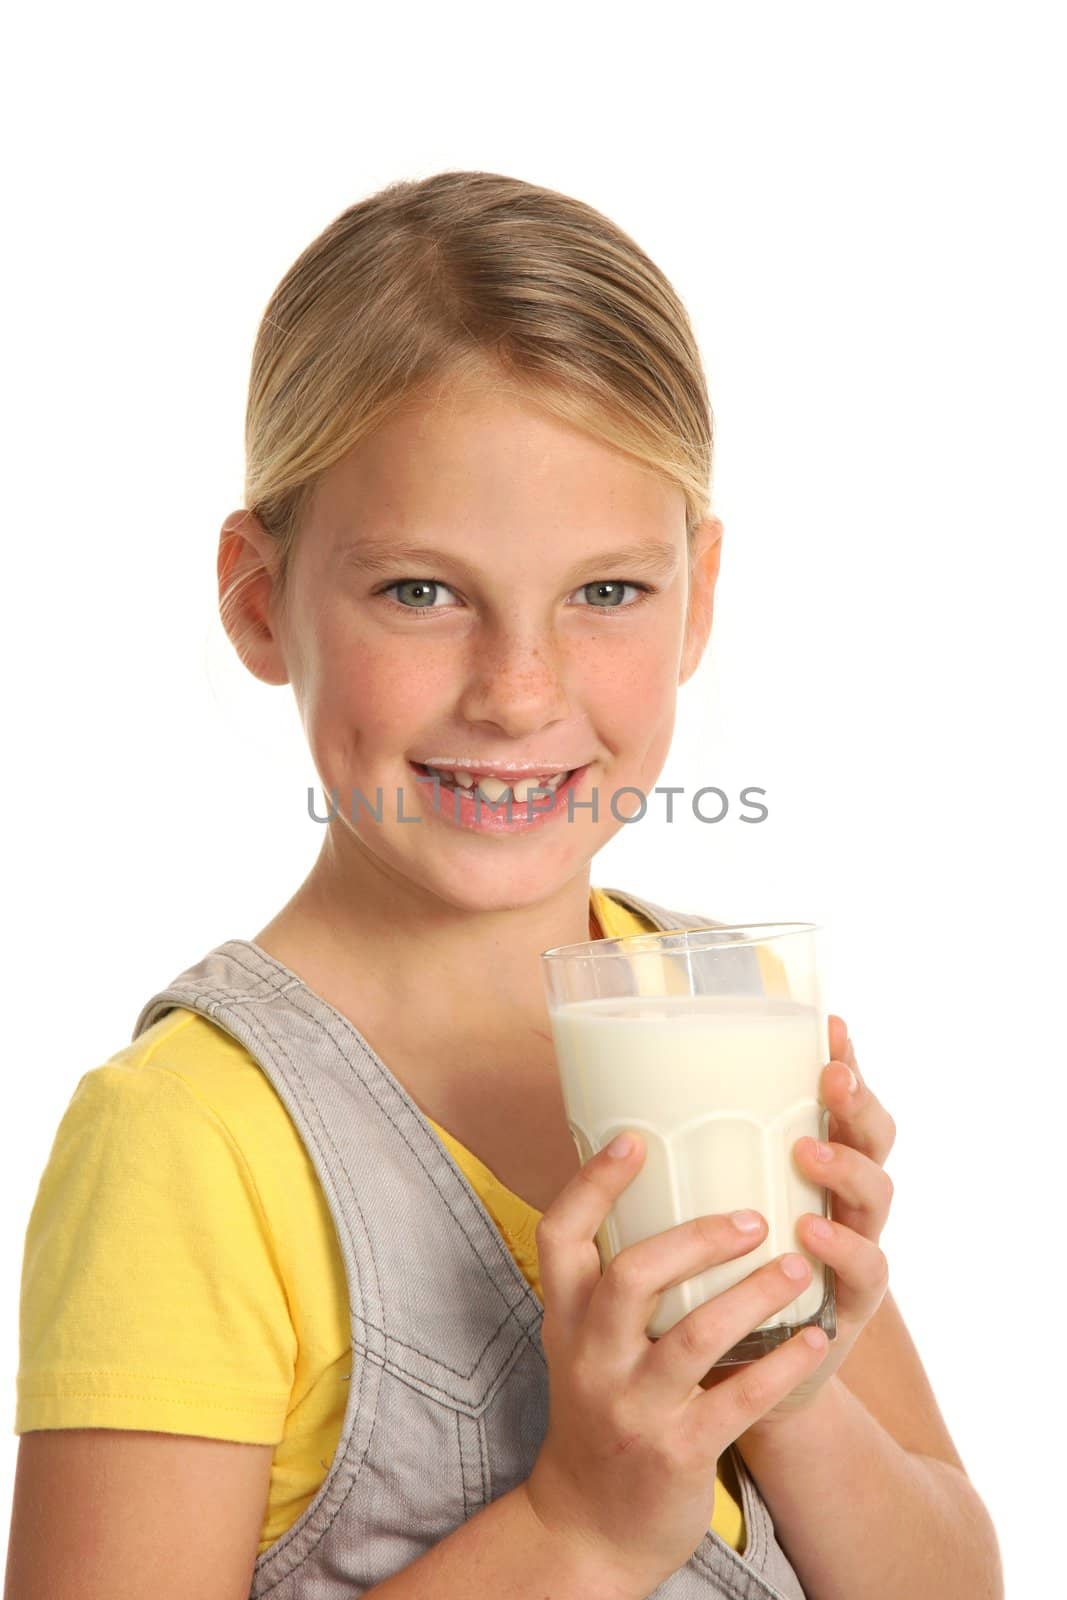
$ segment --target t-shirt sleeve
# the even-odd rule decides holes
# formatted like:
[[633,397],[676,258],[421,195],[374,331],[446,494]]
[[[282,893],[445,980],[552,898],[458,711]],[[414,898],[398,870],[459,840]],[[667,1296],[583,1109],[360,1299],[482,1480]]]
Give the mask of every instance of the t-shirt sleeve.
[[44,1428],[97,1427],[157,1430],[252,1443],[279,1443],[293,1387],[297,1345],[288,1299],[252,1174],[228,1128],[178,1074],[154,1064],[101,1066],[83,1075],[60,1122],[27,1224],[21,1280],[15,1434]]

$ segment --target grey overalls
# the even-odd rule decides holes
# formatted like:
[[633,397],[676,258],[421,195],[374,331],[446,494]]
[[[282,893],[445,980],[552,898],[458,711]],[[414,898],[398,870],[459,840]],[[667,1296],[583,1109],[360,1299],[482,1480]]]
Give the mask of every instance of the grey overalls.
[[[235,938],[218,946],[152,998],[137,1017],[134,1040],[174,1006],[199,1012],[241,1043],[265,1072],[304,1141],[331,1210],[344,1263],[350,1304],[353,1369],[339,1442],[322,1485],[297,1520],[255,1562],[249,1600],[350,1600],[405,1567],[468,1518],[529,1476],[548,1426],[547,1368],[539,1333],[543,1309],[483,1204],[414,1101],[348,1019],[310,990],[301,979],[250,941]],[[689,1560],[654,1590],[655,1599],[806,1600],[799,1580],[776,1539],[769,1512],[737,1449],[731,1446],[748,1538],[743,1556],[709,1529]],[[611,888],[607,892],[663,930],[713,925],[712,919],[679,914]],[[752,960],[754,990],[763,987],[751,951],[737,951]]]

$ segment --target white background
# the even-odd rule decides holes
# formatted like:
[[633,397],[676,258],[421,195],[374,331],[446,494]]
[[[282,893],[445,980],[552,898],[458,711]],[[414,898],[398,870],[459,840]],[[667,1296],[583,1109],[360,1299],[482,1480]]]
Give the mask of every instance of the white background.
[[[628,825],[593,864],[593,880],[729,920],[814,919],[828,928],[828,1006],[848,1019],[866,1078],[897,1120],[894,1210],[884,1237],[893,1287],[959,1451],[996,1520],[1012,1596],[1037,1592],[1062,1514],[1063,1359],[1054,1308],[1064,1277],[1049,1225],[1062,1212],[1062,687],[1064,376],[1063,70],[1053,6],[661,4],[639,14],[608,5],[403,7],[391,20],[363,6],[61,6],[28,12],[10,29],[3,107],[6,180],[4,481],[7,1003],[0,1374],[12,1426],[23,1232],[56,1126],[80,1076],[124,1045],[147,996],[218,942],[259,928],[300,883],[320,842],[304,806],[314,775],[289,696],[247,677],[216,622],[215,553],[221,520],[241,504],[243,415],[251,347],[265,300],[297,254],[340,211],[388,181],[459,166],[497,171],[570,192],[613,217],[660,263],[689,307],[703,351],[718,433],[714,506],[727,525],[712,644],[681,696],[676,744],[660,782],[765,787],[768,821]],[[0,1439],[0,1512],[6,1525],[18,1440]]]

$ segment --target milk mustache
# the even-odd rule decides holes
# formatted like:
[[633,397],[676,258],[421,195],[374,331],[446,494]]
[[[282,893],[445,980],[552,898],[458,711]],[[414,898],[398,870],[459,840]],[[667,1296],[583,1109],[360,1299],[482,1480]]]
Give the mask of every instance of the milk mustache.
[[803,1292],[758,1327],[794,1326],[818,1315],[827,1289],[825,1267],[800,1244],[795,1225],[803,1211],[828,1214],[827,1190],[805,1179],[792,1154],[794,1142],[804,1135],[825,1139],[830,1114],[817,1099],[820,1074],[830,1055],[825,1016],[814,1007],[777,996],[695,994],[635,995],[565,1002],[550,1013],[567,1117],[583,1163],[625,1128],[640,1132],[647,1151],[640,1171],[618,1198],[596,1239],[605,1268],[621,1249],[699,1215],[753,1207],[765,1217],[769,1231],[762,1245],[661,1292],[646,1332],[659,1338],[690,1311],[788,1250],[806,1257],[813,1275]]

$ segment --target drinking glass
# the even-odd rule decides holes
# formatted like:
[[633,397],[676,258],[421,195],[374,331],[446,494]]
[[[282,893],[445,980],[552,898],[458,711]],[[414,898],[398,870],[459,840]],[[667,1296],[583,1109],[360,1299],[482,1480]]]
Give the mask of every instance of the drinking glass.
[[791,1151],[800,1136],[826,1139],[830,1114],[818,1095],[821,1074],[830,1054],[819,972],[818,927],[814,923],[780,922],[712,926],[587,941],[542,952],[542,972],[568,1124],[583,1164],[626,1128],[640,1133],[647,1151],[641,1169],[612,1207],[596,1237],[602,1268],[627,1246],[703,1214],[754,1208],[765,1217],[769,1231],[760,1246],[662,1291],[646,1330],[653,1340],[665,1334],[681,1317],[788,1250],[803,1254],[813,1271],[803,1293],[740,1340],[714,1364],[718,1368],[756,1360],[811,1323],[836,1336],[834,1274],[799,1243],[796,1224],[804,1211],[830,1216],[830,1192],[804,1175]]

